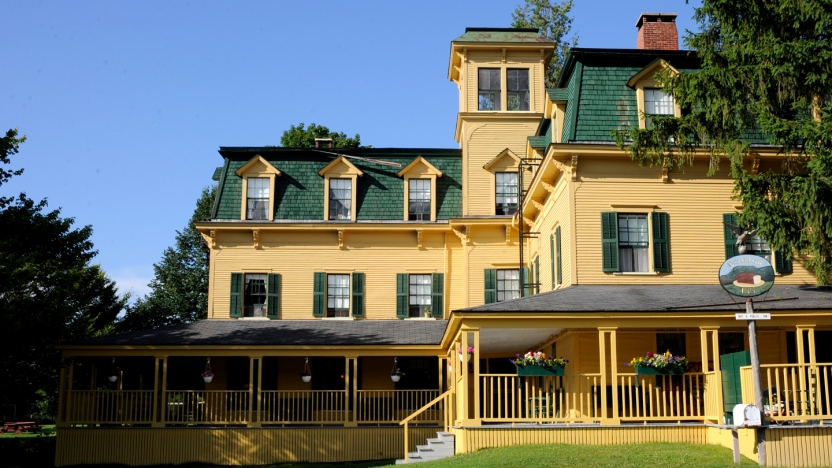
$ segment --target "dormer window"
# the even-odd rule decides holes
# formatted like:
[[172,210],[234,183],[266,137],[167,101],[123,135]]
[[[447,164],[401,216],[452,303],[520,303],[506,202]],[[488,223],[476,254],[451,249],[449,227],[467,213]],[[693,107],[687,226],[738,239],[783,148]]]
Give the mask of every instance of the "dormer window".
[[242,178],[242,193],[241,220],[272,220],[275,206],[273,187],[275,186],[276,177],[282,173],[261,156],[257,155],[235,171],[236,175]]
[[248,178],[247,189],[247,200],[246,219],[251,220],[263,220],[268,219],[268,212],[270,196],[270,178]]
[[352,179],[330,179],[329,184],[329,220],[347,220],[351,219],[352,195]]
[[409,179],[408,210],[408,220],[413,221],[431,221],[431,179]]
[[501,110],[501,69],[497,68],[479,68],[478,73],[479,103],[478,110],[495,111]]
[[496,175],[496,189],[495,198],[496,202],[495,215],[513,215],[518,209],[518,172],[498,172]]
[[443,173],[423,157],[419,156],[396,174],[404,179],[404,220],[411,221],[427,222],[436,220],[436,181]]
[[644,103],[645,123],[646,127],[650,129],[650,116],[655,116],[674,115],[675,111],[674,102],[672,95],[666,93],[660,88],[644,88]]
[[507,69],[507,111],[527,111],[530,109],[529,104],[529,69]]

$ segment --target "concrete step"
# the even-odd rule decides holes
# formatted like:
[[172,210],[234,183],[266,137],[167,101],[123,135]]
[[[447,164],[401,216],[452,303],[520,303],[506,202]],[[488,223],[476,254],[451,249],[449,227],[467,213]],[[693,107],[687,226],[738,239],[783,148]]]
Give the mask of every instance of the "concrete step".
[[[418,463],[423,461],[443,459],[454,455],[454,438],[453,434],[445,432],[437,432],[437,438],[427,439],[427,445],[416,445],[417,451],[408,453],[409,463]],[[395,464],[405,464],[404,459],[397,459]]]

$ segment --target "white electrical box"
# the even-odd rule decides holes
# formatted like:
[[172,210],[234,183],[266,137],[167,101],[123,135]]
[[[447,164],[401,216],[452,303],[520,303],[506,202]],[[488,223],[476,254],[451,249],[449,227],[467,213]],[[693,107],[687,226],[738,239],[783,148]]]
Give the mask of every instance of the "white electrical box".
[[739,404],[733,408],[733,415],[734,425],[741,427],[758,427],[762,425],[760,410],[755,405]]

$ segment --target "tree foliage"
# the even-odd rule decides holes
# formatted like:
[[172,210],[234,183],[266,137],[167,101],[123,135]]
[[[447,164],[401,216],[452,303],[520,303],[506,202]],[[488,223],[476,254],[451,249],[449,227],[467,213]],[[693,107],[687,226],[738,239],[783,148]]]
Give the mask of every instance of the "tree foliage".
[[64,341],[94,337],[110,332],[117,316],[125,304],[127,297],[119,297],[115,283],[106,276],[99,266],[89,264],[96,253],[90,240],[92,227],[73,228],[74,219],[61,217],[60,210],[46,211],[47,201],[36,202],[21,194],[15,201],[0,211],[0,226],[5,227],[0,242],[0,341],[3,345],[3,357],[0,361],[0,397],[4,403],[15,403],[23,407],[44,395],[54,405],[62,365],[60,354],[55,345]]
[[280,143],[282,147],[315,148],[315,138],[331,138],[335,148],[357,148],[361,147],[360,134],[355,134],[355,136],[350,138],[345,133],[330,131],[327,127],[313,123],[306,127],[304,123],[300,123],[298,126],[292,125],[289,130],[284,130]]
[[573,35],[569,40],[564,38],[569,34],[574,17],[567,16],[573,7],[573,0],[566,0],[560,3],[554,3],[550,0],[525,0],[524,5],[518,6],[512,16],[512,28],[537,28],[541,34],[552,40],[556,45],[555,51],[546,72],[546,88],[555,88],[559,77],[570,49],[577,46],[578,37]]
[[[711,175],[719,168],[720,161],[727,160],[735,183],[735,198],[743,203],[740,222],[759,227],[761,233],[777,251],[807,253],[805,265],[813,271],[819,284],[827,284],[832,278],[832,100],[832,3],[818,0],[781,0],[776,2],[749,0],[706,0],[694,12],[700,31],[688,35],[686,42],[701,59],[701,71],[675,75],[667,71],[658,74],[658,80],[671,92],[683,111],[682,117],[652,117],[651,129],[613,132],[620,146],[628,149],[632,157],[641,164],[662,164],[670,168],[691,164],[695,155],[703,152],[710,157]],[[782,168],[753,175],[749,170],[748,158],[756,141],[780,147],[786,158]]]
[[[10,164],[10,156],[17,154],[19,150],[19,145],[27,140],[25,136],[18,137],[18,129],[9,129],[4,137],[0,137],[0,163],[5,164]],[[0,185],[2,185],[12,177],[23,174],[23,169],[13,170],[7,170],[0,166]],[[13,197],[4,197],[0,196],[0,209],[12,202]]]
[[135,304],[127,307],[127,312],[117,325],[117,332],[124,332],[156,328],[169,325],[193,322],[207,317],[208,291],[208,262],[207,251],[200,234],[194,226],[194,222],[209,219],[216,190],[216,187],[204,187],[190,221],[183,231],[176,231],[175,245],[166,249],[160,262],[154,265],[155,278],[150,283],[151,293],[138,299]]

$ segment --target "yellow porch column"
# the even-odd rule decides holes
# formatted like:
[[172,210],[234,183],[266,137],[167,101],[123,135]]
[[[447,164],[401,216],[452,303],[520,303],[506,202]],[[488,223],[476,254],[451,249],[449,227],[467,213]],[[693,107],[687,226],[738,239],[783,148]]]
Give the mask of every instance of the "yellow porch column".
[[459,367],[462,377],[462,391],[461,400],[462,418],[461,425],[470,425],[469,391],[470,385],[470,379],[467,367],[467,359],[466,355],[469,344],[468,335],[468,330],[463,327],[461,335],[461,345],[457,354],[459,359]]
[[[705,389],[705,412],[706,422],[711,423],[718,424],[722,422],[723,407],[722,382],[721,371],[719,357],[719,342],[718,333],[719,327],[700,327],[700,339],[702,362],[702,371],[705,375],[706,382]],[[712,360],[713,364],[713,370],[708,363]],[[709,350],[709,340],[712,352],[713,356]]]
[[474,404],[474,417],[473,425],[482,425],[480,407],[480,358],[480,329],[472,329],[474,353],[471,358],[473,361],[473,382]]
[[[344,427],[353,427],[357,426],[356,406],[357,406],[357,373],[351,376],[350,369],[351,363],[354,363],[353,368],[354,373],[357,366],[356,358],[348,356],[345,359],[345,396],[344,394],[345,404],[344,412],[345,410]],[[349,411],[349,404],[352,397],[353,407],[352,411]]]
[[[798,375],[800,392],[801,398],[800,397],[801,414],[809,414],[809,404],[812,404],[808,400],[813,397],[813,389],[816,379],[817,370],[815,366],[816,362],[814,335],[814,329],[815,325],[797,325],[796,330],[796,347],[798,364],[804,365],[809,364],[808,369],[812,376],[807,383],[807,376],[803,366],[798,367]],[[808,345],[809,363],[806,362],[806,355]],[[804,334],[808,335],[808,343],[804,341]],[[801,422],[807,422],[809,419],[801,419]]]
[[262,375],[259,371],[261,367],[261,356],[250,356],[249,374],[248,401],[248,427],[260,427],[260,423],[254,410],[255,406],[255,394],[259,399],[261,384],[259,378],[255,389],[255,383],[254,385],[255,369],[258,371],[258,375]]
[[[598,327],[601,382],[601,405],[602,409],[601,422],[602,425],[620,425],[621,421],[618,409],[618,393],[616,337],[617,327]],[[608,380],[612,391],[612,414],[608,415],[607,386]],[[610,373],[607,370],[606,333],[610,335]]]
[[[161,427],[165,426],[167,414],[167,397],[166,393],[167,389],[167,378],[168,356],[156,357],[157,361],[156,367],[157,373],[154,380],[155,384],[155,392],[156,400],[161,406],[158,413],[158,420],[154,417],[153,427]],[[158,371],[161,363],[162,380],[160,386]]]
[[66,369],[62,366],[60,373],[59,395],[58,410],[58,414],[56,424],[56,426],[60,427],[64,427],[68,426],[66,416],[64,412],[66,408],[66,400],[67,396],[66,387],[67,374]]

